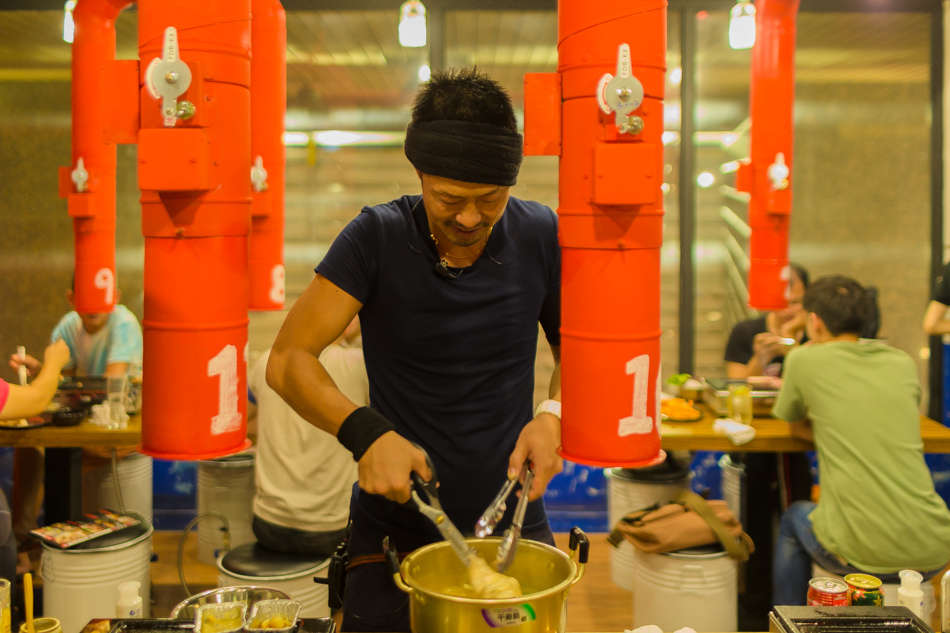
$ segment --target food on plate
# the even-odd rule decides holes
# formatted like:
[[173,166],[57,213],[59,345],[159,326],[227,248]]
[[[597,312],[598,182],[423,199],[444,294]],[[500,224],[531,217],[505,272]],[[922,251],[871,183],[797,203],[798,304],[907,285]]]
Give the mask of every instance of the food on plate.
[[682,420],[693,420],[701,416],[701,412],[693,406],[693,401],[680,398],[672,398],[661,401],[661,414],[671,421]]
[[25,418],[21,418],[17,419],[5,420],[0,420],[0,427],[11,428],[21,428],[30,426],[31,424],[29,420]]

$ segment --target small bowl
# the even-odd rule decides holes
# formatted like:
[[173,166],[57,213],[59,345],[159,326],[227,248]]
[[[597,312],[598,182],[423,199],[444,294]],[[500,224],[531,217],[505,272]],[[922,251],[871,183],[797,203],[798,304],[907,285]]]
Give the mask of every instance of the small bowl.
[[62,408],[52,412],[51,421],[54,426],[66,427],[78,425],[84,420],[88,413],[88,409],[76,407],[77,408]]

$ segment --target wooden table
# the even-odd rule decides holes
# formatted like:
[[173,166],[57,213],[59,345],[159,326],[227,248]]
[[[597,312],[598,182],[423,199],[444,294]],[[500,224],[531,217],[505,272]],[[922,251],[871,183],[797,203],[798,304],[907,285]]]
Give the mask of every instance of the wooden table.
[[108,430],[87,421],[73,427],[59,427],[49,424],[35,428],[13,429],[0,429],[0,446],[13,447],[46,447],[44,478],[45,482],[44,503],[46,524],[71,519],[75,520],[82,516],[82,447],[93,446],[117,447],[141,444],[141,414],[131,417],[125,430]]
[[60,427],[49,424],[35,428],[13,429],[0,428],[0,446],[9,447],[42,447],[51,448],[97,446],[120,446],[137,445],[141,443],[141,415],[136,415],[130,418],[127,429],[118,430],[108,430],[87,421],[75,426],[67,427]]
[[[755,438],[745,444],[735,445],[724,434],[714,431],[712,427],[717,417],[706,404],[697,405],[704,413],[702,420],[694,422],[663,422],[661,428],[661,440],[662,448],[668,450],[699,450],[741,452],[795,452],[813,450],[814,445],[791,436],[788,422],[770,417],[754,417],[752,424],[756,431]],[[950,429],[925,416],[921,416],[921,430],[925,453],[950,453]]]

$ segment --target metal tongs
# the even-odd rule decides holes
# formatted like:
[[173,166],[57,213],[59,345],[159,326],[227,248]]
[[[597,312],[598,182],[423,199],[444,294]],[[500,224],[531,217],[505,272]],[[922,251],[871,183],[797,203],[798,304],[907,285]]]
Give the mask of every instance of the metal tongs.
[[520,538],[529,495],[534,474],[526,460],[519,476],[507,482],[493,501],[476,523],[475,532],[481,538],[491,534],[503,516],[507,506],[507,500],[515,485],[524,473],[524,482],[522,486],[522,493],[517,504],[511,526],[505,533],[497,551],[494,563],[495,569],[499,572],[504,572],[512,563]]
[[[414,485],[411,496],[419,511],[431,521],[449,544],[465,566],[469,566],[471,558],[477,554],[475,549],[467,544],[463,535],[454,525],[442,508],[439,499],[437,489],[437,476],[435,468],[429,456],[423,451],[432,474],[431,480],[427,482],[415,471],[411,472],[410,476]],[[424,502],[420,492],[427,498]]]

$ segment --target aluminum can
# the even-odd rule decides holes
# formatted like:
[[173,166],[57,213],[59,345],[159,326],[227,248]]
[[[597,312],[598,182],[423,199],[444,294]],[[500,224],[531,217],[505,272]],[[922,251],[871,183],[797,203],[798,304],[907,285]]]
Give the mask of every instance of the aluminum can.
[[848,586],[852,605],[879,606],[883,606],[883,602],[882,581],[876,577],[868,574],[850,574],[845,576],[845,580]]
[[848,585],[845,581],[839,579],[828,577],[818,577],[810,579],[807,597],[807,606],[846,606],[850,605],[850,597]]

